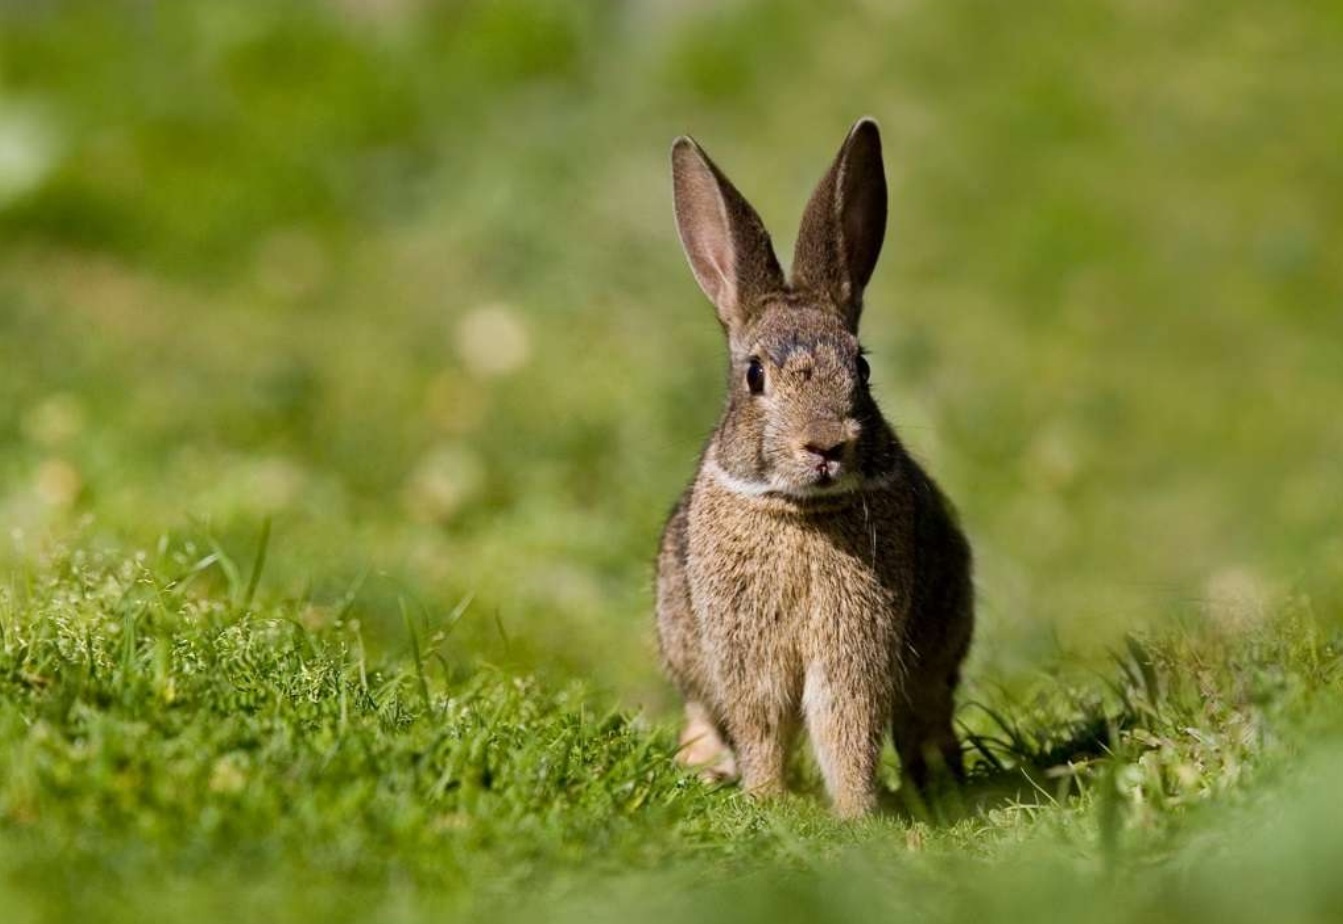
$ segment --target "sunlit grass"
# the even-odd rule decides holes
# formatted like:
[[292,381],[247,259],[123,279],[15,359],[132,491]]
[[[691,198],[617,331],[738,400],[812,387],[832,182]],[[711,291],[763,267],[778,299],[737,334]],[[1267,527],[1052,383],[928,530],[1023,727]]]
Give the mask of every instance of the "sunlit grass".
[[[415,884],[417,917],[437,908],[524,910],[540,891],[560,901],[576,880],[697,874],[715,892],[748,871],[794,869],[797,888],[852,867],[856,890],[882,892],[870,861],[884,855],[912,885],[963,871],[966,861],[1016,864],[1024,843],[1045,865],[1066,867],[1101,889],[1111,871],[1142,878],[1157,857],[1188,850],[1187,844],[1254,791],[1302,780],[1293,763],[1312,731],[1335,721],[1343,669],[1336,644],[1306,619],[1285,619],[1228,635],[1212,626],[1131,644],[1102,675],[1079,674],[1062,667],[1021,697],[979,689],[965,712],[972,771],[965,789],[919,805],[890,792],[882,816],[856,827],[830,820],[819,801],[816,772],[804,761],[797,768],[798,795],[778,804],[754,804],[734,790],[707,786],[675,767],[673,727],[598,705],[581,686],[555,687],[492,669],[458,672],[442,654],[454,645],[453,627],[408,610],[398,657],[373,659],[365,646],[357,596],[329,604],[255,596],[265,545],[247,567],[209,544],[174,543],[128,558],[56,548],[0,591],[0,812],[14,902],[71,912],[101,907],[106,894],[121,895],[130,916],[158,899],[136,894],[138,881],[163,877],[189,891],[236,881],[263,893],[292,876],[321,901],[346,891],[385,909],[403,882]],[[82,884],[66,895],[46,891],[67,874]],[[898,777],[888,759],[886,785]]]

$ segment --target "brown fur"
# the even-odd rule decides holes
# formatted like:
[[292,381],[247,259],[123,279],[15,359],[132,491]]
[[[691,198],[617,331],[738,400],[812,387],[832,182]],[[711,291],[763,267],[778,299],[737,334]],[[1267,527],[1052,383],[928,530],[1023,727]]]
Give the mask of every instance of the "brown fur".
[[[973,622],[970,549],[943,494],[903,448],[868,392],[856,335],[863,293],[881,249],[886,217],[886,188],[876,123],[864,119],[854,127],[806,208],[790,281],[785,280],[760,217],[691,139],[677,139],[672,156],[678,227],[695,276],[715,306],[728,338],[730,375],[726,408],[701,458],[698,472],[667,523],[658,556],[657,619],[663,664],[685,698],[688,712],[680,759],[717,776],[740,774],[747,790],[761,795],[783,791],[786,759],[798,727],[805,724],[837,813],[865,814],[875,803],[875,771],[884,735],[891,728],[907,782],[922,788],[938,763],[959,777],[962,756],[952,728],[953,697]],[[751,362],[758,363],[764,386],[757,395],[748,384]]]

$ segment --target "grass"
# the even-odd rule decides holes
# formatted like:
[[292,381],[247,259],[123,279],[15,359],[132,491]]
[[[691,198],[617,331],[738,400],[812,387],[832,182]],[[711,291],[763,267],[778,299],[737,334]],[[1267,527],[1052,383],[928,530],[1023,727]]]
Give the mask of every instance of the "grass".
[[[439,653],[452,643],[451,627],[409,616],[403,655],[381,662],[368,657],[355,603],[326,608],[307,600],[250,601],[255,579],[217,552],[172,543],[132,558],[57,548],[0,595],[0,821],[6,829],[1,856],[10,904],[43,916],[115,915],[138,919],[165,901],[211,902],[210,895],[238,889],[246,898],[222,917],[248,918],[250,901],[279,917],[302,917],[314,901],[330,916],[429,919],[448,913],[543,915],[558,907],[595,911],[592,890],[616,903],[649,900],[694,917],[709,894],[741,891],[760,916],[803,907],[842,919],[845,907],[826,900],[834,881],[853,880],[855,911],[869,900],[905,905],[881,868],[921,895],[911,909],[932,921],[967,914],[984,896],[976,887],[935,898],[938,880],[1008,877],[1025,862],[1033,879],[1053,870],[1025,900],[1032,908],[1118,888],[1196,890],[1172,875],[1241,814],[1294,812],[1320,771],[1297,766],[1302,747],[1323,728],[1337,728],[1343,668],[1338,642],[1304,616],[1242,629],[1192,628],[1146,643],[1133,639],[1103,677],[1051,676],[1024,698],[987,694],[964,711],[976,760],[966,789],[913,812],[894,801],[881,817],[857,826],[832,821],[820,806],[816,771],[802,760],[795,771],[802,794],[775,805],[754,804],[730,788],[707,786],[675,768],[673,729],[617,709],[598,709],[581,685],[559,688],[484,666],[463,676]],[[1118,918],[1144,915],[1151,906],[1129,898]],[[741,885],[782,878],[782,894]],[[897,772],[889,756],[884,774],[893,785]],[[1335,832],[1321,849],[1343,849]]]
[[[172,917],[349,919],[855,916],[1318,920],[1337,905],[1340,621],[1343,314],[1341,130],[1343,20],[1323,5],[1092,3],[729,3],[369,0],[153,4],[122,0],[43,0],[0,9],[0,901],[6,920]],[[796,766],[799,797],[764,807],[682,777],[672,765],[675,700],[654,667],[649,584],[655,535],[718,409],[722,344],[676,244],[667,192],[666,144],[690,130],[757,204],[786,255],[803,201],[849,125],[862,112],[882,122],[893,194],[891,231],[863,321],[877,395],[906,440],[957,501],[977,552],[980,620],[960,716],[974,775],[964,795],[846,827],[825,816],[808,762]]]

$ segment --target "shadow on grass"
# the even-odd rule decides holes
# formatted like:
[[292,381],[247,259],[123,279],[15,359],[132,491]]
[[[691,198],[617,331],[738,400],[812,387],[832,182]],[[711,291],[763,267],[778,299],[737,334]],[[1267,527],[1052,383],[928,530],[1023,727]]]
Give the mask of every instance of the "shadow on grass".
[[1161,711],[1161,688],[1152,654],[1142,642],[1129,637],[1125,651],[1112,655],[1119,669],[1117,678],[1104,678],[1101,683],[1111,696],[1090,698],[1083,702],[1073,695],[1070,716],[1041,718],[1036,708],[996,707],[974,700],[963,708],[980,712],[992,722],[993,731],[977,732],[962,726],[963,747],[969,768],[963,780],[955,781],[944,770],[923,793],[906,781],[882,797],[881,812],[904,820],[946,825],[985,811],[1008,806],[1037,807],[1060,804],[1081,793],[1102,766],[1122,758],[1120,732],[1139,725],[1145,717]]
[[[1080,792],[1083,781],[1095,763],[1113,757],[1110,748],[1115,736],[1115,719],[1099,718],[1072,726],[1047,749],[1033,753],[1016,754],[1008,761],[995,753],[992,760],[981,760],[973,764],[963,780],[958,783],[944,774],[922,793],[904,780],[899,789],[883,793],[881,808],[883,813],[908,821],[922,821],[935,824],[951,824],[966,817],[1004,806],[1044,806],[1062,803]],[[981,736],[970,734],[966,736],[967,746],[978,752],[983,743]]]

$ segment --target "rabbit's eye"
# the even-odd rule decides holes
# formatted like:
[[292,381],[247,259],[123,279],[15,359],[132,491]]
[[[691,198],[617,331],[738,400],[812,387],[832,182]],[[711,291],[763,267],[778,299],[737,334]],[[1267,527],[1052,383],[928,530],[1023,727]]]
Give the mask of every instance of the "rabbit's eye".
[[753,394],[760,394],[763,392],[765,383],[765,375],[763,367],[759,360],[753,358],[749,362],[747,370],[746,379],[749,390]]
[[870,376],[870,367],[868,362],[864,356],[859,355],[857,359],[857,371],[861,382],[865,385],[868,383]]

